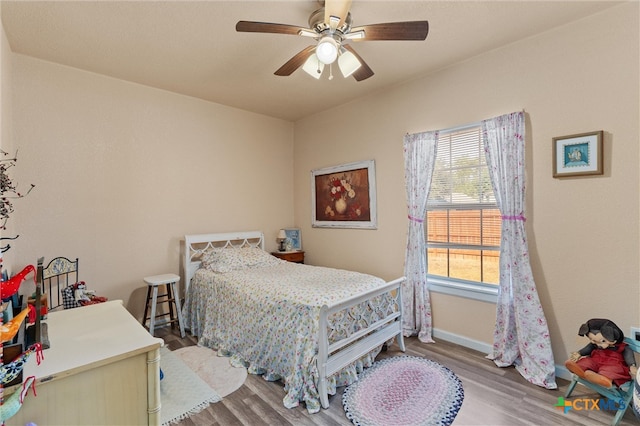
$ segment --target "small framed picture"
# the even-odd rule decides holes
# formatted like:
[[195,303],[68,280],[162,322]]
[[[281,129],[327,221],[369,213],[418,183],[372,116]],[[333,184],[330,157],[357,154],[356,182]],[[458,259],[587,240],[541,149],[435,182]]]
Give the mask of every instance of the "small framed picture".
[[603,175],[603,130],[594,132],[571,135],[553,138],[553,144],[552,148],[553,152],[553,177],[556,178],[589,175]]
[[296,228],[284,228],[286,236],[285,245],[286,251],[298,251],[302,250],[301,233],[300,229]]

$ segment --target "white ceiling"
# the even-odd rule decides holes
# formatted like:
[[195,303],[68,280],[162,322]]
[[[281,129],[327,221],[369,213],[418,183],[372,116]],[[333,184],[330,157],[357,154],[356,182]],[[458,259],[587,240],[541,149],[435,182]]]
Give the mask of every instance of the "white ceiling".
[[334,80],[315,80],[300,69],[288,77],[274,76],[274,72],[295,54],[312,43],[312,39],[290,35],[235,32],[235,24],[240,20],[282,23],[306,27],[310,14],[320,6],[316,0],[264,1],[47,1],[1,1],[2,20],[12,51],[61,64],[292,121],[426,74],[485,52],[598,12],[621,2],[615,1],[386,1],[354,0],[351,8],[353,26],[412,20],[428,20],[431,27],[426,41],[370,41],[351,44],[375,72],[374,76],[361,82],[344,78],[336,71]]

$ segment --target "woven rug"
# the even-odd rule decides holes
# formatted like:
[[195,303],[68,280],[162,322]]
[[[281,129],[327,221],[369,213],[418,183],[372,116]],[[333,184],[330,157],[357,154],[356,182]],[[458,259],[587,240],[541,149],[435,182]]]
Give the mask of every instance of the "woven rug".
[[452,371],[438,363],[424,358],[409,356],[399,356],[377,361],[360,375],[358,381],[347,387],[343,394],[343,404],[346,415],[355,425],[363,426],[420,425],[450,425],[455,418],[463,402],[464,393],[461,381]]
[[176,355],[163,346],[161,350],[160,366],[164,377],[160,382],[161,404],[161,425],[165,426],[177,422],[201,411],[212,403],[220,401],[221,397],[208,385],[201,379]]
[[173,353],[177,356],[221,397],[224,397],[241,387],[244,383],[247,377],[247,372],[246,368],[233,367],[230,362],[230,358],[218,355],[217,351],[201,346],[190,346],[175,350]]

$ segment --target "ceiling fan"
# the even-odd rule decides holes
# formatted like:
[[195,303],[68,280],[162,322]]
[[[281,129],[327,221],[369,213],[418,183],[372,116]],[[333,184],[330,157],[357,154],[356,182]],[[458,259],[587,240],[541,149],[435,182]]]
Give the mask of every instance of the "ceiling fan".
[[322,7],[312,13],[309,19],[309,28],[292,25],[250,21],[239,21],[236,25],[236,32],[247,32],[272,33],[305,36],[317,40],[317,44],[309,46],[298,53],[278,69],[274,74],[280,76],[288,76],[301,67],[310,75],[317,79],[322,75],[325,65],[329,65],[330,72],[329,79],[333,78],[331,65],[337,60],[339,68],[345,78],[351,75],[358,81],[364,80],[374,75],[373,71],[351,46],[348,42],[388,40],[425,40],[428,33],[428,21],[410,21],[374,24],[352,27],[352,20],[350,10],[352,0],[319,0]]

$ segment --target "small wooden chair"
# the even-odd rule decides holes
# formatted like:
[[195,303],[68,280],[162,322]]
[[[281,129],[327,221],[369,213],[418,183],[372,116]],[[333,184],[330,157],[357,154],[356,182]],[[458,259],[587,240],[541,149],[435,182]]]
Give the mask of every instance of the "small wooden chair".
[[[565,397],[569,398],[578,382],[579,383],[597,392],[611,401],[615,402],[619,408],[616,413],[611,424],[617,426],[624,415],[632,400],[637,378],[632,377],[632,380],[623,384],[619,387],[613,384],[611,388],[606,388],[590,382],[581,378],[574,374],[573,379],[568,388]],[[625,336],[624,342],[627,343],[636,355],[640,354],[640,342]]]
[[635,380],[635,384],[633,394],[633,410],[639,421],[640,419],[640,369],[638,369],[638,372]]
[[74,262],[64,257],[56,257],[49,262],[47,266],[43,269],[43,292],[48,293],[48,307],[50,311],[64,304],[63,303],[62,293],[63,289],[78,282],[78,270],[79,262],[77,257]]

